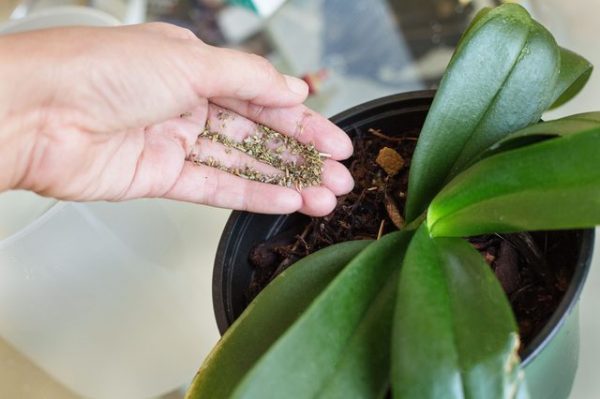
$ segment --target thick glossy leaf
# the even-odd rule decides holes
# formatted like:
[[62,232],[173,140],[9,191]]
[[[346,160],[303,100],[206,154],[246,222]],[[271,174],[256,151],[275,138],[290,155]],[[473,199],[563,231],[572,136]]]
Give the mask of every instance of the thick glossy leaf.
[[299,316],[349,262],[372,241],[353,241],[329,247],[315,253],[299,261],[285,271],[263,290],[225,334],[203,364],[186,396],[188,399],[197,398],[226,398],[231,395],[236,386],[251,367]]
[[517,352],[519,343],[516,324],[508,301],[494,274],[478,252],[461,238],[431,238],[426,226],[422,224],[409,245],[400,274],[393,332],[392,351],[392,385],[394,398],[444,399],[483,398],[517,398],[517,392],[526,397]]
[[591,227],[600,223],[600,128],[590,130],[552,139],[495,155],[480,161],[448,184],[433,201],[428,211],[427,222],[433,236],[465,236],[496,232],[511,232],[529,230],[546,230]]
[[[316,397],[322,392],[335,396],[335,392],[330,391],[328,385],[338,378],[350,383],[352,378],[337,375],[341,369],[356,370],[355,379],[376,378],[381,386],[386,383],[387,376],[381,376],[388,370],[365,370],[371,363],[370,359],[367,364],[345,365],[355,360],[347,357],[349,352],[366,354],[370,345],[376,344],[379,337],[369,333],[362,338],[356,337],[369,331],[364,325],[375,322],[371,311],[382,308],[383,302],[379,296],[392,275],[400,266],[405,247],[411,235],[403,232],[395,232],[373,243],[354,258],[302,315],[259,360],[238,386],[233,397],[262,399],[275,398],[292,398],[299,399]],[[365,398],[374,397],[381,393],[383,387],[358,381],[353,384],[363,389],[367,388]],[[352,345],[364,346],[359,351]]]
[[459,172],[477,155],[509,133],[536,122],[552,102],[559,71],[559,49],[550,33],[531,18],[525,9],[515,4],[507,4],[496,8],[480,16],[461,41],[446,71],[424,124],[411,164],[406,219],[411,221],[424,211],[431,200],[448,179]]
[[563,136],[592,129],[600,126],[600,112],[592,112],[588,113],[582,113],[551,121],[538,123],[510,134],[505,138],[496,143],[482,154],[481,159],[485,158],[498,153],[522,147],[531,144],[559,136]]
[[333,374],[323,387],[317,396],[321,399],[332,398],[357,399],[384,398],[389,388],[391,337],[397,282],[397,272],[395,272],[375,299],[364,319],[357,329]]
[[561,60],[560,67],[560,72],[557,84],[555,88],[554,99],[551,108],[555,108],[567,102],[579,93],[588,81],[591,75],[593,68],[591,63],[581,56],[567,49],[561,48],[560,53]]

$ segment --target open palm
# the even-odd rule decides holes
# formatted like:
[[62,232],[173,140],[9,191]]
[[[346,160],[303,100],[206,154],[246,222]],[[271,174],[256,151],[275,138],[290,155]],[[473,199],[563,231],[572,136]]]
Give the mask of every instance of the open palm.
[[[0,115],[25,132],[17,132],[7,141],[17,143],[21,151],[11,151],[4,161],[14,160],[8,187],[33,190],[43,195],[72,200],[121,200],[144,197],[162,197],[223,207],[269,213],[303,212],[312,215],[325,215],[335,207],[335,196],[348,192],[353,184],[349,173],[337,160],[347,158],[352,152],[351,142],[343,132],[324,118],[301,105],[306,96],[306,88],[301,81],[279,74],[265,59],[235,51],[207,46],[187,31],[167,24],[148,24],[121,28],[69,28],[15,35],[0,39],[0,52],[9,51],[14,62],[2,66],[4,75],[15,77],[1,82]],[[249,166],[268,171],[270,166],[260,164],[246,155],[198,138],[208,120],[215,130],[239,141],[255,131],[258,122],[306,143],[314,143],[318,150],[332,155],[324,164],[322,185],[301,191],[247,180],[210,167],[190,162],[190,156],[212,157],[229,166]],[[225,110],[231,116],[228,123],[218,123],[217,118]],[[42,51],[37,47],[40,42],[46,43]]]

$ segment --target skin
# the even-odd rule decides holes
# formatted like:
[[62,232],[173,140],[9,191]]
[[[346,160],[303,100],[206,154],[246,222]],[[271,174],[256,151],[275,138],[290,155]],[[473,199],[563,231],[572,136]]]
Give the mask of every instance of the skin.
[[[307,95],[307,88],[303,81],[280,74],[262,57],[206,45],[187,30],[161,23],[113,28],[61,28],[0,37],[0,190],[23,189],[59,199],[79,201],[101,200],[118,201],[146,197],[158,197],[263,213],[288,213],[296,211],[315,216],[325,215],[335,207],[335,196],[349,192],[354,184],[350,174],[338,161],[352,155],[352,145],[345,133],[321,116],[302,105]],[[208,118],[214,121],[216,113],[224,107],[231,116],[231,121],[218,127],[222,133],[239,140],[253,132],[258,122],[306,143],[314,143],[318,150],[332,156],[325,162],[322,185],[300,191],[251,181],[205,166],[199,166],[187,160],[192,153],[212,156],[223,164],[235,166],[255,162],[243,154],[196,141]]]

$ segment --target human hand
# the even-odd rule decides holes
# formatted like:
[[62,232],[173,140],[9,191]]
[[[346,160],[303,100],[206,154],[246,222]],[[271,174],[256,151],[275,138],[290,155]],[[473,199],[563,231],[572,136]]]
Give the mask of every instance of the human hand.
[[[308,93],[304,82],[280,74],[262,58],[204,44],[189,31],[166,24],[147,24],[117,28],[65,28],[0,37],[0,77],[0,124],[4,127],[0,134],[0,190],[19,188],[66,200],[103,200],[116,201],[144,197],[160,197],[265,213],[287,213],[297,211],[316,216],[328,214],[335,205],[335,197],[351,190],[353,183],[348,171],[337,161],[351,156],[352,148],[349,138],[332,123],[301,105]],[[258,122],[306,143],[314,143],[318,150],[332,156],[324,162],[321,186],[297,190],[247,180],[204,165],[197,165],[189,160],[191,154],[200,152],[233,166],[252,161],[246,155],[196,141],[207,120],[214,120],[223,107],[236,117],[220,132],[238,140],[253,133]]]

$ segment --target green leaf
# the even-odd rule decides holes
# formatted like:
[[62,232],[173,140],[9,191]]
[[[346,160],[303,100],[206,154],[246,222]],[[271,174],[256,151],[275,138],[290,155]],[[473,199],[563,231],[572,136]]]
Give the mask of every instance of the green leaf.
[[238,383],[252,366],[299,316],[347,264],[353,258],[372,241],[353,241],[330,246],[299,261],[277,277],[262,291],[228,330],[205,361],[188,391],[186,398],[226,398],[230,396]]
[[318,394],[319,399],[336,398],[353,399],[384,398],[389,389],[391,335],[397,284],[397,272],[395,272],[388,281],[377,296],[348,345],[334,372]]
[[[374,378],[378,384],[355,381],[354,385],[368,389],[364,397],[377,397],[387,384],[387,369],[364,370],[371,363],[346,366],[346,362],[354,360],[348,358],[348,351],[367,353],[369,345],[376,344],[378,337],[367,333],[370,329],[363,326],[374,321],[371,312],[385,303],[378,297],[395,271],[400,266],[405,247],[411,235],[403,232],[392,233],[373,243],[353,259],[301,316],[258,361],[235,390],[233,397],[262,399],[275,398],[315,398],[321,391],[335,396],[335,392],[329,391],[328,384],[338,378],[351,383],[353,378],[341,377],[337,374],[341,369],[356,370],[355,379]],[[366,346],[358,351],[350,345]],[[361,334],[366,334],[364,338],[356,338]]]
[[492,156],[477,163],[450,182],[433,201],[428,211],[427,222],[433,236],[465,236],[496,232],[508,232],[592,227],[600,223],[600,170],[598,162],[600,151],[600,128],[589,130],[552,139]]
[[411,164],[406,219],[410,222],[421,214],[438,191],[451,177],[459,172],[477,155],[509,133],[538,121],[552,101],[559,72],[560,59],[558,46],[548,31],[532,19],[524,8],[515,4],[505,4],[482,15],[469,30],[458,47],[446,71],[424,124]]
[[591,75],[593,68],[591,63],[581,56],[567,49],[560,48],[560,56],[561,60],[560,67],[560,72],[554,94],[551,108],[555,108],[560,106],[567,102],[577,95],[587,83]]
[[408,248],[400,274],[394,322],[392,348],[392,385],[394,398],[444,399],[483,398],[517,398],[517,392],[525,394],[517,351],[519,344],[517,328],[509,303],[496,277],[477,251],[461,238],[431,238],[425,225],[421,225]]
[[543,122],[532,125],[509,135],[495,144],[483,153],[480,159],[482,159],[498,153],[518,148],[559,136],[563,136],[587,130],[590,130],[596,127],[600,127],[600,112],[591,112],[587,113],[578,114],[551,121]]

